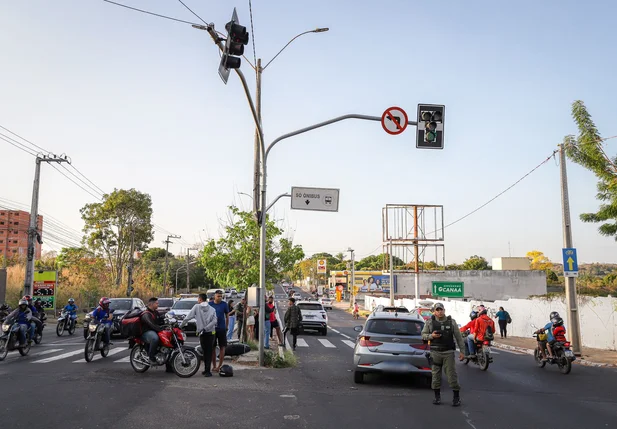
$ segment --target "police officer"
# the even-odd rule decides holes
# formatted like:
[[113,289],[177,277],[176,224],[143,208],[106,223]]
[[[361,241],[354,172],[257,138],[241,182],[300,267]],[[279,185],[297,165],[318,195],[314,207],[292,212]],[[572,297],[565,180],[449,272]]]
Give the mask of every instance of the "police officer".
[[442,373],[442,366],[448,379],[448,383],[452,389],[454,394],[453,399],[453,406],[459,406],[461,403],[459,394],[460,388],[456,371],[454,354],[457,344],[459,349],[459,359],[463,360],[464,343],[456,321],[449,316],[445,317],[445,309],[442,303],[436,303],[433,308],[433,315],[425,324],[422,332],[422,336],[425,341],[430,341],[430,352],[432,360],[432,389],[434,390],[435,398],[432,403],[438,406],[441,402],[440,392]]

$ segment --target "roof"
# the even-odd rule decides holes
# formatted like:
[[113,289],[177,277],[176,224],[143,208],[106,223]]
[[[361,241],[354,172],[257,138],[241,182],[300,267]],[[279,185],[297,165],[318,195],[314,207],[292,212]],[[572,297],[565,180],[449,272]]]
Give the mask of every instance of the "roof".
[[368,319],[379,318],[386,318],[390,319],[393,318],[397,318],[405,320],[413,320],[425,322],[423,321],[425,320],[416,314],[407,313],[389,312],[375,312],[370,315]]

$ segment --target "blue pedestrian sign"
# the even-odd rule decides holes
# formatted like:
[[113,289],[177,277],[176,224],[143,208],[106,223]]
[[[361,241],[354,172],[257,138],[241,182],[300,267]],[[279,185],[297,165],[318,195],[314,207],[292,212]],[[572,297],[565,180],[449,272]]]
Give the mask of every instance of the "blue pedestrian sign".
[[578,270],[577,253],[575,248],[565,248],[561,250],[563,255],[564,277],[578,277]]

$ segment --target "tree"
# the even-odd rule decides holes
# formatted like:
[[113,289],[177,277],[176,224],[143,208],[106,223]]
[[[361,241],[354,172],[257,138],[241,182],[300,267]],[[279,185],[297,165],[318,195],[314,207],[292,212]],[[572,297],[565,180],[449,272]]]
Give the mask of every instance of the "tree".
[[[200,254],[199,262],[205,270],[207,276],[212,279],[218,284],[225,287],[234,287],[239,290],[243,290],[252,284],[259,284],[259,227],[252,212],[241,211],[236,206],[229,206],[229,213],[230,223],[224,227],[224,236],[216,240],[212,239],[207,242]],[[290,239],[282,238],[283,230],[267,217],[266,256],[266,280],[269,284],[274,279],[280,279],[282,273],[290,272],[296,262],[305,256],[301,246],[293,244]]]
[[335,258],[339,260],[339,263],[344,261],[344,254],[341,252],[340,252],[333,256],[335,257]]
[[596,213],[584,213],[579,216],[583,222],[596,223],[602,223],[598,229],[601,235],[614,238],[617,242],[617,155],[612,160],[603,149],[601,136],[583,102],[578,100],[572,103],[572,116],[579,130],[579,135],[576,137],[569,135],[564,138],[564,145],[567,155],[571,160],[593,172],[598,178],[597,191],[597,199],[603,202]]
[[113,281],[118,285],[122,282],[123,267],[127,264],[131,250],[131,243],[134,238],[134,250],[142,250],[153,240],[152,209],[151,197],[134,189],[128,190],[115,190],[110,194],[104,194],[102,202],[88,204],[81,209],[81,214],[85,224],[83,230],[86,235],[84,242],[92,251],[105,257],[107,261]]
[[160,259],[164,259],[166,255],[166,253],[169,258],[171,258],[175,257],[171,253],[162,248],[154,247],[156,248],[151,248],[147,250],[143,253],[142,258],[144,260],[150,261],[154,261]]
[[465,260],[459,269],[466,270],[489,270],[490,266],[485,258],[477,255],[473,255]]
[[[364,270],[368,271],[375,270],[381,270],[388,269],[390,257],[388,253],[384,253],[377,255],[371,255],[363,259],[356,263],[356,270]],[[397,267],[404,266],[405,262],[397,256],[393,256],[393,263],[395,268]]]
[[534,250],[526,253],[526,257],[530,259],[530,268],[533,270],[538,270],[542,271],[551,270],[553,267],[553,265],[549,258],[544,255],[542,251]]

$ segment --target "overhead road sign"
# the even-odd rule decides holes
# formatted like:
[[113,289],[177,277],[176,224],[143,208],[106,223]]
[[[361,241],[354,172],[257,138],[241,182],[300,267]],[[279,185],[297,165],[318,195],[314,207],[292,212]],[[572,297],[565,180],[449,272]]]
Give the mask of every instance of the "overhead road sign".
[[339,204],[339,189],[325,188],[316,188],[292,187],[291,194],[291,209],[301,210],[322,211],[337,212]]
[[576,248],[564,248],[562,250],[564,271],[564,277],[578,277],[578,271],[577,253]]
[[409,122],[408,117],[406,113],[402,108],[396,107],[390,107],[384,111],[381,121],[382,126],[387,133],[393,135],[397,135],[402,133],[406,128]]
[[432,284],[433,291],[432,295],[436,297],[462,298],[464,297],[464,282],[449,282],[433,281]]

